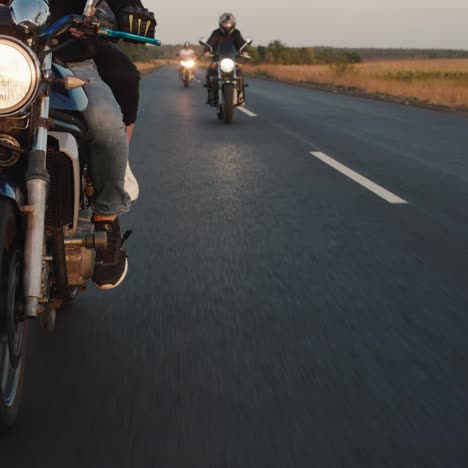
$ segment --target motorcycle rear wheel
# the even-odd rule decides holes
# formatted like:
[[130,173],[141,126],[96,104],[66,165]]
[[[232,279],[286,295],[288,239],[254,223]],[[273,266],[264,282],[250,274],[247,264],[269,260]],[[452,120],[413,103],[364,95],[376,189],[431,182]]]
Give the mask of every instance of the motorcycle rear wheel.
[[22,253],[20,249],[18,219],[13,206],[9,200],[0,198],[0,315],[0,431],[10,428],[16,420],[19,412],[24,380],[26,331],[26,324],[21,316],[24,296],[22,281],[23,274]]

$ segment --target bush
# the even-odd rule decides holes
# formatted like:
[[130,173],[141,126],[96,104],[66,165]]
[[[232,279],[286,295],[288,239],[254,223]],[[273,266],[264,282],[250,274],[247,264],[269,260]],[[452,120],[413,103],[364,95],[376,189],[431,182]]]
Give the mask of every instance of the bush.
[[329,64],[330,68],[338,75],[342,75],[350,71],[354,70],[354,64],[361,62],[360,57],[356,57],[350,53],[345,52],[341,53],[335,54],[330,58]]

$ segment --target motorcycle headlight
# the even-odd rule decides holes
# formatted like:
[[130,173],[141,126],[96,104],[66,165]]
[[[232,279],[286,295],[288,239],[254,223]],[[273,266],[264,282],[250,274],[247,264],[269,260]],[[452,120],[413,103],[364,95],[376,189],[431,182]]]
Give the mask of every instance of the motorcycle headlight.
[[188,68],[192,68],[194,66],[195,62],[192,60],[188,60],[190,61],[182,61],[181,63],[183,67]]
[[9,37],[0,36],[0,116],[7,116],[12,115],[22,110],[30,104],[37,92],[39,84],[40,71],[37,59],[32,52],[21,42]]
[[234,71],[235,67],[235,63],[232,59],[226,58],[222,60],[221,59],[220,65],[221,71],[225,73],[231,73]]

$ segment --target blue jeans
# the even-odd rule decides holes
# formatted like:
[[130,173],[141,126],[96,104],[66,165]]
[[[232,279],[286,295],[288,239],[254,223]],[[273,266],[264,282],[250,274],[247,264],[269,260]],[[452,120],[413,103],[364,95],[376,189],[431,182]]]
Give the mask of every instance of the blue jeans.
[[129,153],[126,129],[120,107],[116,101],[110,88],[102,81],[92,60],[68,64],[78,77],[87,80],[91,80],[91,84],[84,86],[90,102],[84,114],[90,133],[90,154],[88,162],[88,174],[92,181],[95,189],[95,195],[92,208],[95,213],[104,216],[111,216],[120,215],[130,210],[131,203],[130,198],[124,187],[125,177]]

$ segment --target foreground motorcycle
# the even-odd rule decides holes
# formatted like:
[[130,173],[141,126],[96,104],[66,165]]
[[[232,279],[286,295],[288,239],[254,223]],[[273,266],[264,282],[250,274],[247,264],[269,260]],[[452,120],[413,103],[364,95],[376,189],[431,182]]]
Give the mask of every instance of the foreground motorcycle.
[[182,60],[180,61],[180,65],[179,76],[183,83],[185,88],[189,88],[191,82],[194,80],[194,76],[193,72],[195,65],[195,60],[191,59],[193,60]]
[[160,45],[159,41],[112,30],[92,15],[99,0],[88,0],[83,16],[68,16],[49,26],[49,0],[12,0],[9,6],[0,6],[0,429],[10,427],[17,417],[24,379],[26,332],[28,319],[38,319],[47,331],[53,331],[56,311],[74,299],[79,292],[85,289],[92,275],[96,250],[106,246],[106,233],[94,233],[88,197],[92,192],[92,187],[86,177],[87,145],[87,128],[81,113],[86,109],[88,101],[83,87],[86,83],[64,66],[53,62],[54,48],[60,47],[54,38],[73,27],[89,36],[113,37]]
[[231,41],[225,41],[219,46],[218,50],[214,51],[212,46],[202,39],[199,41],[200,45],[208,47],[214,60],[210,67],[217,72],[217,76],[214,74],[209,85],[214,92],[214,101],[208,103],[217,109],[217,115],[219,120],[224,120],[227,125],[233,123],[234,117],[234,109],[238,106],[243,105],[245,101],[245,89],[247,86],[244,82],[243,76],[239,74],[240,66],[238,62],[240,58],[250,58],[243,53],[246,47],[253,42],[249,39],[239,51]]

